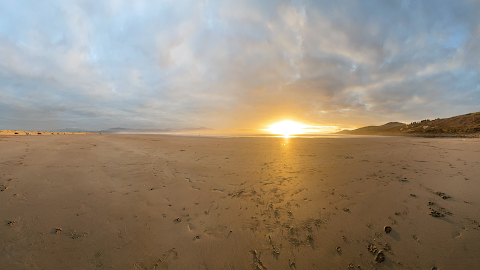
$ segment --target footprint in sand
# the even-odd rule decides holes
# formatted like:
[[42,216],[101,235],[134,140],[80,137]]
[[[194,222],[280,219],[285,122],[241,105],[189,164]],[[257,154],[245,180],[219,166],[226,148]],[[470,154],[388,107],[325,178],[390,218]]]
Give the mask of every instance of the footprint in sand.
[[221,225],[214,228],[210,227],[205,230],[204,229],[204,233],[210,236],[217,238],[225,238],[229,233],[229,231],[226,226],[221,226]]
[[457,238],[461,237],[461,233],[457,231],[453,231],[452,234],[452,238]]

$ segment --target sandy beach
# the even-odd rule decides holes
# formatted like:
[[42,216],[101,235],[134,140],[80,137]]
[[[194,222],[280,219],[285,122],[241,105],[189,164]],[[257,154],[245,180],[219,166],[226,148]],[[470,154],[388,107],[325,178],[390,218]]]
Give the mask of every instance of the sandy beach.
[[391,137],[285,138],[225,138],[92,134],[66,136],[0,136],[0,228],[0,269],[350,269],[480,269],[480,264],[480,139]]

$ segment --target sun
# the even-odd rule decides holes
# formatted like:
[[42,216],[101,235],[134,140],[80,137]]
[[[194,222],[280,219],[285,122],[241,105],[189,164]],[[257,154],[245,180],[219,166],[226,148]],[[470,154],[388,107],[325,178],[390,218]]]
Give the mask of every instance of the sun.
[[274,134],[279,134],[283,135],[287,137],[294,134],[299,134],[303,133],[303,130],[306,126],[302,124],[286,120],[288,121],[284,121],[276,123],[270,126],[271,127],[267,130]]

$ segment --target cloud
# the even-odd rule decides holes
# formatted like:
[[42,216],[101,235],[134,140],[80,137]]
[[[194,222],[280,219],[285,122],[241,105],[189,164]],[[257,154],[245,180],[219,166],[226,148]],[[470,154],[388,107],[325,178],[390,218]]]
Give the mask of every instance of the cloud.
[[411,121],[427,118],[446,117],[479,110],[480,92],[479,59],[480,31],[479,4],[472,1],[453,2],[435,1],[208,1],[191,2],[183,1],[50,1],[40,4],[35,1],[8,1],[0,11],[0,123],[5,128],[32,129],[64,128],[73,126],[88,129],[103,129],[119,126],[131,128],[187,128],[203,126],[219,129],[235,129],[264,128],[276,121],[288,119],[301,121],[314,126],[357,126],[382,123],[386,121]]

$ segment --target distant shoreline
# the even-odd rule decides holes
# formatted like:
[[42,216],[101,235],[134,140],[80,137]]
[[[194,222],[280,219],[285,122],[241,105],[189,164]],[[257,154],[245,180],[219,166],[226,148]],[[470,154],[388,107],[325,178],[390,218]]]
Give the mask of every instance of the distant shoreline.
[[4,135],[23,136],[28,136],[33,135],[37,136],[42,135],[82,135],[93,134],[97,134],[99,133],[85,132],[70,132],[40,131],[34,131],[14,130],[0,130],[0,135]]
[[[224,138],[238,138],[242,137],[246,138],[250,137],[281,138],[323,138],[327,137],[360,136],[404,137],[413,137],[436,138],[480,138],[480,133],[460,134],[434,133],[423,134],[419,133],[413,133],[409,134],[403,133],[386,133],[344,134],[335,133],[321,134],[312,134],[292,135],[288,137],[285,137],[281,135],[265,134],[198,134],[200,135],[192,134],[160,134],[146,133],[142,134],[134,133],[104,133],[111,135],[154,135],[180,137],[201,137]],[[46,136],[55,135],[100,135],[100,132],[55,132],[33,131],[5,130],[0,130],[0,136],[4,135],[7,136],[30,136],[32,135],[37,136],[48,135]]]

